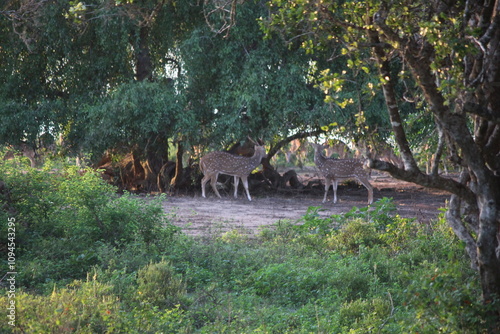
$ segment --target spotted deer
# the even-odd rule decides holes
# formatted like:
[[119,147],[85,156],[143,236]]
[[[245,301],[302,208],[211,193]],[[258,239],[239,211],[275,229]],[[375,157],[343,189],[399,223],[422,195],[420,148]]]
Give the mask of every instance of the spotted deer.
[[325,146],[313,143],[312,144],[315,149],[314,161],[316,165],[325,179],[325,191],[323,201],[325,204],[327,197],[327,195],[330,185],[333,185],[334,197],[333,203],[337,203],[337,190],[338,182],[342,180],[355,179],[365,186],[368,191],[368,204],[373,204],[373,187],[369,181],[369,172],[365,169],[362,161],[358,159],[337,159],[325,158],[321,153],[323,149],[328,148]]
[[211,186],[218,197],[221,198],[216,186],[217,179],[219,174],[224,174],[234,176],[234,198],[237,198],[237,193],[240,177],[244,187],[249,201],[252,201],[248,188],[248,177],[253,170],[261,163],[262,158],[266,156],[265,147],[255,143],[253,156],[249,157],[234,155],[227,152],[217,151],[211,152],[207,154],[200,159],[200,168],[204,176],[201,182],[202,192],[202,197],[205,197],[205,185],[210,180]]

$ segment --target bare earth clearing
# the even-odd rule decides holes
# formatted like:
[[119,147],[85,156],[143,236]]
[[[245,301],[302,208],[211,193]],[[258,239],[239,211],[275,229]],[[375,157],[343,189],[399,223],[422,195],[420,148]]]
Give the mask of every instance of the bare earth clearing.
[[[221,191],[222,199],[218,199],[207,184],[207,198],[201,198],[201,191],[193,195],[183,195],[169,196],[163,205],[172,222],[183,229],[186,234],[204,236],[218,234],[235,229],[244,234],[252,235],[258,233],[261,228],[271,225],[279,221],[288,221],[295,222],[302,217],[310,206],[321,206],[325,211],[319,211],[321,215],[327,217],[333,214],[347,213],[353,206],[360,207],[367,207],[367,189],[352,182],[339,185],[338,194],[339,201],[334,205],[331,201],[334,192],[330,189],[328,201],[322,205],[323,191],[323,186],[317,186],[310,190],[265,194],[250,190],[253,200],[249,202],[243,192],[241,184],[238,199],[233,198],[232,189]],[[374,201],[384,197],[393,198],[397,208],[397,214],[403,217],[411,217],[423,222],[428,222],[436,218],[439,213],[438,209],[446,206],[446,202],[450,195],[445,192],[427,189],[414,184],[396,180],[387,175],[372,172],[371,182],[374,187]],[[319,179],[312,171],[311,173],[300,175],[306,185],[308,181]]]

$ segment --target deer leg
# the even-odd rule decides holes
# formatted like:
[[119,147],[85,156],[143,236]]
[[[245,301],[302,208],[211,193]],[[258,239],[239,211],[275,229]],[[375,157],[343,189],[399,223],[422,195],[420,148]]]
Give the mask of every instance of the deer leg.
[[217,173],[211,176],[211,185],[214,191],[219,198],[221,198],[221,197],[218,191],[216,186],[218,175],[218,173]]
[[338,184],[338,180],[334,179],[332,181],[333,186],[334,198],[333,203],[337,203],[337,192]]
[[239,178],[238,176],[234,176],[234,198],[237,199],[237,194],[239,182]]
[[248,200],[250,201],[252,200],[249,192],[248,185],[248,181],[247,176],[241,176],[241,179],[247,195]]
[[373,187],[370,183],[367,178],[358,178],[359,182],[363,184],[368,191],[368,204],[372,204],[373,202]]
[[201,182],[202,193],[202,197],[205,198],[206,198],[205,193],[205,188],[206,184],[210,178],[208,175],[204,175],[204,176]]
[[325,191],[323,201],[323,203],[325,203],[327,199],[328,190],[329,190],[331,184],[331,180],[329,178],[325,178]]

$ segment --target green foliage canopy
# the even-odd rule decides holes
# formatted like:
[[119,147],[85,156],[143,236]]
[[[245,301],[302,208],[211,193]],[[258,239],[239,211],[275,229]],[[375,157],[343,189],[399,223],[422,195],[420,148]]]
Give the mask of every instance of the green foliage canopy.
[[174,88],[160,83],[140,82],[133,82],[121,85],[105,99],[99,99],[96,103],[83,108],[82,128],[86,130],[84,146],[90,148],[98,154],[109,148],[111,143],[116,147],[139,147],[144,148],[150,145],[156,146],[161,145],[166,139],[175,135],[176,131],[180,131],[179,125],[189,122],[187,112],[183,112],[184,104],[180,95],[176,93]]

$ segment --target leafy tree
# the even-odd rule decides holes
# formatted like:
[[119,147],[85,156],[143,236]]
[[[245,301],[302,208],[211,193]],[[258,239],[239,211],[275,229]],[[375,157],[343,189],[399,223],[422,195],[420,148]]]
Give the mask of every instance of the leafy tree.
[[[266,40],[257,23],[259,17],[267,15],[267,10],[261,1],[247,1],[239,6],[233,17],[227,17],[217,20],[214,15],[207,18],[209,25],[199,26],[189,37],[182,41],[180,48],[183,68],[186,72],[186,89],[191,107],[196,110],[200,127],[196,137],[199,144],[216,148],[228,147],[249,135],[256,138],[260,137],[272,145],[270,157],[275,150],[273,148],[283,140],[292,140],[291,135],[319,130],[322,124],[332,124],[332,107],[324,103],[324,94],[315,87],[314,76],[316,63],[322,60],[307,54],[298,47],[288,48],[282,40]],[[232,25],[231,19],[238,23]]]
[[[128,28],[118,17],[110,16],[103,20],[84,21],[84,7],[81,3],[77,9],[70,7],[70,2],[60,1],[11,1],[0,11],[0,23],[2,34],[0,89],[2,117],[5,121],[0,128],[3,143],[15,144],[20,141],[28,141],[34,149],[44,144],[37,141],[43,133],[56,137],[60,134],[68,135],[79,116],[79,103],[88,103],[89,99],[101,96],[111,87],[124,81],[133,75],[133,69],[129,65],[127,48],[122,46],[128,44]],[[95,4],[88,3],[89,8],[95,8]]]
[[106,98],[100,99],[95,103],[83,108],[83,123],[87,124],[85,136],[83,145],[99,156],[107,149],[125,147],[126,154],[131,148],[135,160],[143,160],[144,179],[148,181],[148,185],[155,184],[157,175],[162,166],[168,159],[167,140],[178,130],[178,124],[183,124],[182,118],[187,118],[188,114],[182,112],[183,105],[182,96],[176,93],[174,87],[158,83],[146,82],[135,82],[121,85]]
[[[182,103],[179,93],[173,91],[174,81],[180,72],[179,62],[174,56],[176,40],[188,32],[193,22],[203,18],[197,14],[197,5],[193,3],[149,0],[133,1],[93,1],[77,2],[32,0],[27,2],[11,1],[0,11],[0,26],[1,36],[6,42],[0,50],[2,60],[0,78],[2,83],[0,111],[3,121],[0,130],[0,139],[3,143],[14,144],[27,141],[34,148],[42,146],[41,133],[53,136],[63,135],[65,148],[74,151],[102,149],[112,149],[129,143],[128,151],[134,151],[134,162],[139,165],[142,159],[151,174],[157,173],[166,157],[167,138],[175,136],[176,123],[164,123],[174,121],[172,114]],[[106,130],[117,130],[110,136],[96,136],[96,129],[102,130],[103,126],[107,126]],[[180,127],[190,120],[187,115],[175,117]],[[155,82],[151,85],[132,85],[132,81],[139,83],[143,81]],[[134,140],[122,140],[130,129]],[[137,127],[139,123],[144,126],[144,133]]]
[[[383,91],[393,134],[404,162],[403,169],[375,158],[370,161],[371,167],[388,173],[397,178],[452,193],[446,218],[456,234],[465,244],[474,266],[480,271],[484,303],[490,304],[500,296],[500,259],[498,255],[498,225],[500,221],[500,124],[497,110],[500,88],[497,84],[500,74],[500,53],[495,51],[500,41],[500,27],[499,4],[491,2],[444,2],[402,1],[398,2],[376,1],[359,2],[351,1],[300,1],[286,2],[275,0],[268,5],[273,14],[265,29],[278,28],[288,36],[302,37],[303,47],[311,53],[329,53],[333,51],[350,56],[347,65],[371,73],[371,66],[377,70],[373,75],[379,82],[373,89],[379,88]],[[462,168],[458,180],[439,175],[436,167],[428,174],[419,169],[414,154],[415,143],[410,143],[412,128],[406,125],[402,116],[403,96],[396,89],[397,83],[409,77],[415,82],[420,92],[417,96],[421,102],[415,109],[416,117],[432,117],[432,132],[439,142],[433,163],[437,167],[445,151],[449,155],[449,159]],[[325,89],[335,88],[342,76],[338,73],[327,74],[322,82]]]

